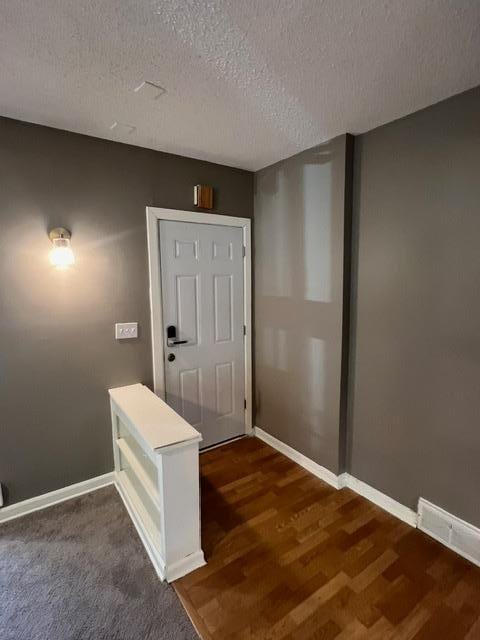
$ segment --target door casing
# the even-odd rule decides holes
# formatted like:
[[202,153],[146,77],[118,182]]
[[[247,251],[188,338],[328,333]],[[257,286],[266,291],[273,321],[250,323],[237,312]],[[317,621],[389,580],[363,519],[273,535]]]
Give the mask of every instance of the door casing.
[[251,219],[215,214],[150,207],[146,207],[148,256],[149,270],[149,285],[154,391],[165,400],[164,341],[161,282],[161,269],[159,235],[159,221],[164,220],[238,227],[243,228],[243,243],[245,248],[244,265],[244,323],[246,330],[244,342],[245,356],[245,397],[246,401],[245,416],[245,432],[248,436],[253,431],[252,416],[253,409],[252,388],[252,302],[251,279],[252,275],[251,266]]

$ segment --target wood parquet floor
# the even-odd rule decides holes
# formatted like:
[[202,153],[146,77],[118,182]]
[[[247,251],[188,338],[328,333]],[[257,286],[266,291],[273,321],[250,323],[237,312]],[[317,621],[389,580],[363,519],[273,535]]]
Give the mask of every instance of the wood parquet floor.
[[201,455],[202,511],[202,541],[208,564],[174,583],[175,589],[203,640],[476,640],[480,640],[480,570],[419,531],[408,526],[348,489],[335,490],[256,438],[246,438]]

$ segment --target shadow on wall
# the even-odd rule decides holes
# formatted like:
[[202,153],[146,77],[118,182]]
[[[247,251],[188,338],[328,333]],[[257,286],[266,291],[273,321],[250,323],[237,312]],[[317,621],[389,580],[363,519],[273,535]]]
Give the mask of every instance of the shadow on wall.
[[334,471],[338,471],[339,423],[342,325],[345,138],[341,137],[261,171],[256,175],[255,210],[255,324],[256,364],[256,424],[296,449]]

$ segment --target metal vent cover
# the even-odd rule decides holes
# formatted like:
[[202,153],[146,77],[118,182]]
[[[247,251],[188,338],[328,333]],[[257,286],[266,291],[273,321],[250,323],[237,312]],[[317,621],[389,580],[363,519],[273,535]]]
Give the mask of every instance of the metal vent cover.
[[418,511],[418,528],[422,531],[477,565],[480,566],[480,530],[472,525],[460,519],[420,497]]

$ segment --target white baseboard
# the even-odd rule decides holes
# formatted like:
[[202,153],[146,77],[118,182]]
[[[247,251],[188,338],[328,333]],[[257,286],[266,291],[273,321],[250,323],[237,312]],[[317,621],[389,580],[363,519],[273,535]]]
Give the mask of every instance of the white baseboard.
[[339,482],[339,477],[335,473],[313,461],[304,455],[279,440],[258,427],[254,427],[254,435],[271,446],[313,474],[333,487],[337,489],[341,488]]
[[364,497],[381,508],[409,525],[413,527],[417,527],[417,516],[416,512],[362,481],[348,474],[346,474],[346,486],[358,494]]
[[207,564],[205,562],[203,551],[198,551],[169,566],[166,573],[166,581],[171,582],[195,570]]
[[412,510],[393,499],[347,473],[343,473],[337,476],[332,472],[324,467],[316,463],[304,455],[257,427],[254,430],[256,436],[310,472],[336,489],[349,488],[391,514],[413,527],[417,526],[417,514]]
[[337,476],[338,488],[339,489],[344,488],[348,486],[349,474],[345,472]]
[[25,500],[6,507],[0,508],[0,523],[2,523],[28,514],[54,505],[79,496],[109,485],[113,483],[114,479],[113,473],[108,473],[72,485]]

